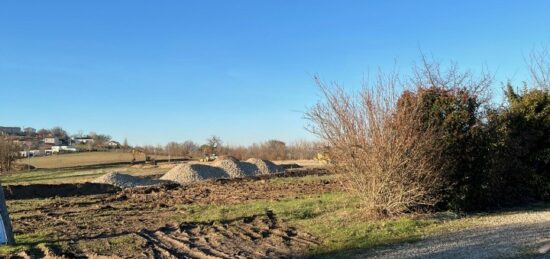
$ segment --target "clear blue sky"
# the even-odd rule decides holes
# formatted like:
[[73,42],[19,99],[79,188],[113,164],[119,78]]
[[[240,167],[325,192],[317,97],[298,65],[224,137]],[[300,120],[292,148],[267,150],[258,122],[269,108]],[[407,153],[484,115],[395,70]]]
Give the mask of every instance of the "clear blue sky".
[[532,48],[550,42],[550,1],[283,1],[279,0],[229,1],[110,1],[31,1],[7,0],[0,3],[0,125],[46,127],[61,126],[74,133],[79,130],[106,133],[121,141],[126,136],[131,144],[163,144],[169,141],[190,139],[201,142],[214,133],[230,144],[247,144],[272,138],[288,141],[313,138],[304,128],[303,112],[320,97],[310,77],[317,72],[324,79],[338,81],[351,88],[358,87],[365,74],[379,67],[387,68],[397,59],[401,67],[408,67],[419,57],[419,48],[442,60],[454,59],[463,67],[476,69],[485,64],[496,73],[497,81],[522,80],[525,74],[524,57]]

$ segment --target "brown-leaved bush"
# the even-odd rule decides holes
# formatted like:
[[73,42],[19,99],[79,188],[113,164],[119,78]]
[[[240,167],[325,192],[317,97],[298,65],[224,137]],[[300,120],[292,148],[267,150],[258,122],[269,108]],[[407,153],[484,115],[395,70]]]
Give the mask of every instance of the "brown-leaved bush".
[[438,193],[441,189],[442,182],[440,178],[443,166],[440,162],[442,148],[436,137],[430,136],[436,133],[424,124],[421,125],[419,104],[414,102],[398,103],[399,96],[397,75],[380,75],[373,87],[365,87],[356,95],[347,94],[338,84],[327,85],[317,77],[315,79],[326,100],[317,104],[306,113],[306,117],[310,122],[309,130],[318,136],[330,146],[331,169],[341,173],[343,182],[351,191],[360,197],[367,216],[374,217],[392,216],[433,205],[439,201]]

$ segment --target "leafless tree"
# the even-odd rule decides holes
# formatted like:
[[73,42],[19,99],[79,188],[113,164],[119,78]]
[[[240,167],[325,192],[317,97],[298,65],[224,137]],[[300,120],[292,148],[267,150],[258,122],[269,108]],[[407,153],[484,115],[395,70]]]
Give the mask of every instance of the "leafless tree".
[[347,93],[337,84],[327,84],[315,76],[315,80],[324,95],[324,101],[319,103],[306,113],[306,117],[311,123],[308,129],[319,137],[330,146],[329,152],[333,163],[332,170],[343,173],[342,180],[350,190],[360,197],[367,215],[376,217],[400,214],[418,206],[432,205],[439,200],[438,193],[441,187],[440,174],[441,167],[434,162],[441,153],[440,145],[429,135],[433,132],[428,129],[422,133],[418,132],[419,124],[419,110],[413,102],[407,107],[398,107],[397,103],[400,91],[399,77],[396,73],[386,74],[380,73],[373,87],[365,85],[359,94],[354,95]]
[[528,56],[527,63],[531,78],[532,84],[535,88],[546,89],[550,90],[550,51],[547,46],[536,49],[533,49]]
[[128,150],[129,148],[129,146],[127,138],[125,138],[123,144],[123,146],[122,146],[124,150]]
[[208,152],[211,154],[217,154],[223,143],[220,137],[214,135],[208,139],[207,140],[207,144],[209,148]]
[[13,142],[9,137],[5,136],[0,136],[0,172],[6,172],[11,170],[15,161],[18,159],[19,155],[19,151],[21,151],[21,147]]
[[409,81],[414,86],[417,88],[429,88],[434,87],[448,90],[452,89],[465,90],[473,95],[478,96],[478,100],[483,104],[488,104],[491,97],[490,88],[494,79],[494,75],[490,73],[486,67],[483,67],[479,73],[475,73],[469,70],[461,70],[456,62],[450,62],[448,66],[444,66],[439,62],[427,57],[426,55],[422,54],[421,57],[421,62],[413,67],[413,75]]

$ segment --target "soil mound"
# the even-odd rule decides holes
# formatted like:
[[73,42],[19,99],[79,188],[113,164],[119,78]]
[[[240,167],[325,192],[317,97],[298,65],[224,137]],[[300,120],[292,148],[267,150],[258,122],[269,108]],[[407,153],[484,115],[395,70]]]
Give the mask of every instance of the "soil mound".
[[240,160],[236,158],[236,157],[228,155],[221,155],[216,158],[216,161],[227,160],[231,160],[235,162],[237,162]]
[[265,175],[284,172],[285,170],[281,167],[268,160],[264,160],[255,158],[251,158],[245,161],[256,166],[258,170],[258,174],[263,175]]
[[228,159],[216,160],[213,164],[213,166],[220,168],[226,172],[231,178],[241,178],[245,177],[254,176],[257,174],[257,169],[253,164],[241,162],[233,158],[234,159]]
[[116,172],[112,172],[99,177],[92,182],[95,183],[110,184],[122,188],[142,187],[147,186],[159,185],[163,184],[163,181],[142,178],[130,175]]
[[230,178],[230,176],[223,169],[203,164],[196,164],[184,163],[186,164],[181,164],[168,171],[165,175],[160,178],[162,180],[167,180],[176,182],[181,184],[185,184],[200,181],[211,179]]
[[120,188],[109,184],[89,183],[79,183],[75,184],[42,184],[20,185],[13,185],[3,186],[5,198],[9,200],[29,199],[42,198],[65,197],[91,195],[113,193],[120,192]]

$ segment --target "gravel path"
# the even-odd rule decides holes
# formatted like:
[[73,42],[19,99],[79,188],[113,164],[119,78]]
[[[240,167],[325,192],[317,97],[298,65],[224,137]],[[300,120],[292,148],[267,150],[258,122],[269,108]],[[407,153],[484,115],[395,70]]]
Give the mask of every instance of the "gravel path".
[[475,221],[475,227],[455,232],[426,237],[416,242],[399,244],[365,251],[360,251],[350,257],[361,258],[486,258],[550,258],[550,210],[545,211],[513,213],[495,216],[490,216],[464,220],[471,220]]

